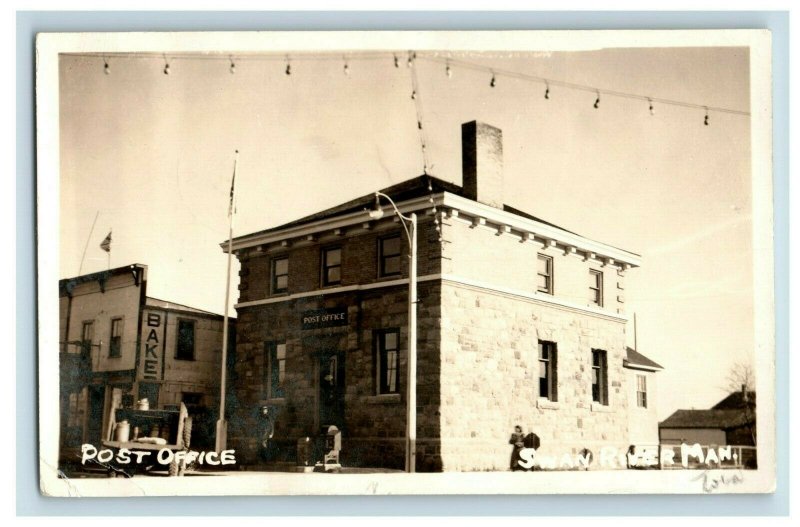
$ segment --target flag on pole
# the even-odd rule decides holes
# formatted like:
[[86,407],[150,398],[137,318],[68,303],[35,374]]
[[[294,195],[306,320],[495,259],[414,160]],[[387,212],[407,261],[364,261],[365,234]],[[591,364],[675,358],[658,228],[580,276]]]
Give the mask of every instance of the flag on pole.
[[100,248],[108,253],[110,253],[112,237],[112,235],[111,230],[100,245]]
[[235,184],[235,180],[238,158],[238,150],[236,150],[236,155],[230,192],[230,198],[228,216],[231,217],[235,211],[234,206],[235,208],[234,201]]

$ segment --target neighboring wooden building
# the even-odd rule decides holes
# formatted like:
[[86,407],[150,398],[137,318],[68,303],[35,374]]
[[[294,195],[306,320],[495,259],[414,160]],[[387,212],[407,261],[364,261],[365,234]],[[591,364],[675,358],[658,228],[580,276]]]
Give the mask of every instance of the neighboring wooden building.
[[130,408],[138,399],[147,398],[151,408],[175,408],[183,401],[198,420],[193,443],[214,445],[214,422],[218,414],[223,316],[149,297],[146,293],[147,267],[138,263],[101,272],[60,280],[60,400],[61,460],[72,461],[83,443],[100,444],[101,439],[109,437],[109,413],[113,403]]
[[[659,367],[626,350],[625,275],[640,264],[639,255],[588,239],[504,204],[501,130],[475,121],[462,126],[463,186],[424,175],[384,189],[404,214],[418,214],[417,412],[416,470],[506,470],[509,466],[509,437],[516,424],[541,436],[541,452],[559,455],[614,445],[624,453],[630,444],[631,419],[654,409],[650,380],[646,412],[631,411],[635,370],[650,378]],[[342,463],[352,465],[403,468],[406,429],[407,389],[409,246],[405,231],[386,201],[380,202],[387,214],[376,221],[367,214],[377,200],[371,194],[278,227],[234,238],[232,250],[241,263],[235,392],[241,406],[232,418],[227,440],[243,464],[266,459],[294,460],[297,438],[318,435],[326,425],[336,425],[342,432]],[[266,453],[263,448],[263,421],[256,409],[268,406],[275,449]]]
[[756,397],[753,391],[732,392],[710,409],[677,410],[658,425],[660,440],[663,444],[697,444],[706,445],[756,446]]

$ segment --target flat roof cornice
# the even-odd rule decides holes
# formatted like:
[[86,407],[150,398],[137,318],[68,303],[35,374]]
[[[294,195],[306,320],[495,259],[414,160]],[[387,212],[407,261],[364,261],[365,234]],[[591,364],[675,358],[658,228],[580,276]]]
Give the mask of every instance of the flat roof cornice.
[[[533,242],[550,246],[560,246],[566,252],[573,253],[582,252],[585,259],[594,259],[624,269],[641,266],[641,257],[637,254],[595,241],[533,219],[493,207],[447,192],[441,192],[437,194],[412,199],[397,203],[399,210],[403,213],[426,211],[432,207],[431,200],[447,217],[469,222],[478,221],[481,226],[501,230],[505,233],[518,236],[521,242]],[[242,236],[233,239],[233,252],[275,243],[279,243],[354,226],[373,223],[365,210],[340,215],[282,229]],[[392,207],[386,204],[384,218],[394,218]],[[223,252],[227,252],[227,240],[220,244]]]
[[553,241],[565,248],[573,248],[589,254],[594,254],[596,259],[611,259],[615,262],[628,265],[632,267],[637,267],[641,265],[641,256],[634,253],[592,240],[556,227],[506,211],[449,193],[444,193],[444,198],[442,206],[446,209],[459,211],[459,217],[462,212],[473,218],[483,218],[487,224],[499,227],[507,226],[511,228],[511,233],[516,233],[530,239],[530,235],[546,241]]

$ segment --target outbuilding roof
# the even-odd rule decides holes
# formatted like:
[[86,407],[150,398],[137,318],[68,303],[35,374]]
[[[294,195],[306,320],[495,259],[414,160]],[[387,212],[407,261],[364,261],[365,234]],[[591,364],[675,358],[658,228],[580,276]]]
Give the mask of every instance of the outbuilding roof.
[[740,409],[745,407],[745,405],[751,406],[755,406],[756,402],[756,395],[755,391],[748,391],[747,395],[746,405],[743,392],[741,391],[737,391],[730,394],[720,401],[720,402],[713,406],[713,409]]
[[693,410],[677,410],[665,420],[659,423],[659,428],[701,428],[720,429],[724,430],[744,426],[748,424],[748,419],[744,412],[740,409],[729,409],[719,410],[713,409]]

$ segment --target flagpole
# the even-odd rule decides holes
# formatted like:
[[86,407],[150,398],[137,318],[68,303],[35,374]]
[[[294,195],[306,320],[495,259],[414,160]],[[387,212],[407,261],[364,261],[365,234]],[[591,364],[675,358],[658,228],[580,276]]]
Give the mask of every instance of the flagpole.
[[85,258],[86,253],[97,219],[99,215],[99,210],[98,210],[94,219],[90,232],[89,236],[87,237],[87,241],[83,252],[79,268],[78,275],[79,277],[81,274],[82,268]]
[[228,336],[228,311],[230,292],[230,280],[232,256],[233,222],[234,212],[235,180],[238,162],[238,156],[239,152],[237,148],[235,152],[234,170],[231,187],[229,209],[229,225],[228,254],[224,311],[223,328],[223,335],[221,365],[220,409],[217,423],[216,438],[216,452],[219,453],[225,449],[227,441],[227,427],[225,411],[226,389],[227,358]]

